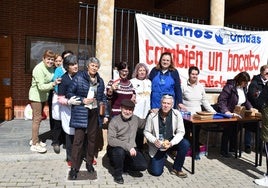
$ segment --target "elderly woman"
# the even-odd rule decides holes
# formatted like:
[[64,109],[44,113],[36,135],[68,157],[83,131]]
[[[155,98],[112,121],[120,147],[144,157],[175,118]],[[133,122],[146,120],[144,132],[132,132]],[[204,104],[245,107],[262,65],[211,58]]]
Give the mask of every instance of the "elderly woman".
[[[68,56],[64,58],[63,65],[66,71],[67,71],[62,77],[62,81],[58,88],[58,100],[61,105],[60,106],[60,114],[62,127],[65,133],[66,133],[65,137],[66,147],[66,157],[67,163],[71,168],[71,157],[72,145],[74,137],[74,128],[69,127],[71,115],[71,106],[72,100],[68,100],[66,97],[68,89],[71,84],[74,77],[77,74],[78,70],[78,66],[77,57],[74,55],[68,55]],[[78,104],[82,102],[78,101]]]
[[75,128],[75,132],[73,144],[71,157],[72,163],[71,170],[69,174],[69,179],[75,180],[81,165],[81,157],[83,150],[83,144],[85,136],[87,136],[86,163],[86,167],[89,173],[93,173],[95,171],[92,165],[94,158],[94,154],[95,142],[98,128],[99,108],[100,103],[106,102],[106,99],[104,93],[105,86],[103,80],[98,73],[100,67],[100,63],[98,59],[94,57],[90,57],[86,62],[87,70],[79,72],[76,75],[73,79],[72,83],[68,89],[67,98],[71,98],[76,97],[75,99],[82,102],[78,105],[72,105],[71,113],[70,126],[71,127]]
[[145,63],[138,63],[135,68],[134,72],[133,73],[133,78],[129,81],[131,82],[136,93],[136,102],[135,106],[136,106],[134,110],[134,114],[143,119],[145,119],[150,109],[150,102],[151,86],[151,82],[148,78],[148,75],[149,71]]

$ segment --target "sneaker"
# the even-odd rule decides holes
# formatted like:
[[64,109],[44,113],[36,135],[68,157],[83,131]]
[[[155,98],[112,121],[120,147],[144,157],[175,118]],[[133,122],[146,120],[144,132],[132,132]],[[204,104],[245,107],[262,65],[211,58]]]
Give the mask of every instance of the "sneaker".
[[[47,146],[45,142],[44,144],[41,140],[39,143],[41,147],[46,147]],[[32,146],[32,140],[30,140],[29,143],[30,146]]]
[[178,171],[174,169],[170,172],[172,175],[175,175],[181,178],[187,178],[187,174],[186,173],[182,171]]
[[255,183],[258,185],[266,187],[268,187],[268,176],[265,175],[263,178],[259,179],[255,179],[254,182]]
[[41,145],[37,143],[36,145],[31,145],[30,150],[33,151],[40,153],[44,153],[48,151],[47,150],[46,148],[41,146]]
[[58,154],[60,153],[60,146],[58,144],[54,144],[53,147],[55,153]]

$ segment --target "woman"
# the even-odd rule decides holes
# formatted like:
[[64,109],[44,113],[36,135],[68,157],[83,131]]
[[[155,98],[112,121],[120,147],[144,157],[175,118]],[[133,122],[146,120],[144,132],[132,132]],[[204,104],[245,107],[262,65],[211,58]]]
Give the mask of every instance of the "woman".
[[[52,100],[51,105],[50,122],[54,126],[50,126],[53,128],[52,131],[52,145],[55,153],[59,154],[60,152],[60,146],[61,144],[65,144],[65,135],[63,131],[60,119],[60,115],[58,99],[58,86],[55,86],[54,90],[52,92]],[[55,56],[55,60],[54,64],[56,68],[54,74],[52,81],[53,79],[53,81],[60,77],[60,80],[62,76],[65,72],[65,70],[63,67],[63,58],[60,54],[56,54]]]
[[[226,114],[234,116],[237,115],[234,113],[235,107],[236,105],[241,106],[245,106],[247,110],[252,108],[251,104],[248,100],[246,96],[246,92],[248,83],[250,81],[250,77],[248,73],[246,72],[241,72],[235,76],[234,79],[227,80],[226,84],[223,88],[218,98],[218,108],[220,112]],[[232,155],[228,152],[233,150],[234,152],[236,140],[235,142],[236,135],[235,126],[231,126],[227,127],[224,127],[224,131],[222,136],[221,149],[221,155],[224,157],[229,157]]]
[[66,148],[66,159],[67,163],[71,168],[71,159],[72,145],[74,137],[74,129],[69,126],[71,115],[71,101],[67,99],[66,94],[67,96],[67,91],[72,82],[72,81],[74,77],[78,71],[78,67],[77,58],[75,55],[70,55],[66,57],[65,57],[63,62],[63,66],[66,71],[66,72],[62,77],[62,81],[58,88],[58,100],[61,105],[60,106],[60,112],[62,128],[66,134],[65,136]]
[[142,119],[145,119],[150,109],[150,102],[151,86],[151,82],[148,78],[148,75],[149,71],[147,67],[144,63],[138,63],[135,68],[133,75],[133,77],[130,81],[132,84],[136,94],[136,101],[135,108],[133,113]]
[[175,67],[173,62],[171,53],[169,52],[163,52],[160,57],[159,62],[151,71],[149,75],[149,79],[150,79],[152,83],[151,102],[151,109],[159,109],[161,104],[160,103],[162,95],[167,94],[169,94],[173,96],[175,101],[174,106],[174,108],[185,109],[185,107],[182,103],[182,99],[181,82],[179,74]]
[[55,56],[54,52],[50,50],[46,50],[43,56],[43,58],[41,62],[34,67],[32,74],[32,81],[31,86],[29,92],[29,99],[31,102],[31,106],[33,111],[32,130],[32,140],[30,150],[33,151],[41,153],[45,153],[47,150],[45,147],[45,143],[40,142],[38,137],[39,133],[39,129],[42,118],[42,114],[45,103],[47,101],[50,90],[51,90],[62,81],[59,78],[54,81],[52,81],[52,79],[54,74],[54,70],[53,66],[54,64]]
[[121,110],[120,105],[122,100],[125,99],[131,99],[134,103],[135,101],[135,91],[132,84],[128,79],[129,70],[126,62],[120,62],[117,67],[117,69],[119,73],[119,78],[115,80],[110,80],[107,85],[106,91],[107,95],[107,99],[110,100],[111,104],[111,115],[114,116],[120,114]]
[[[136,94],[136,102],[133,114],[138,116],[138,117],[142,119],[146,119],[147,114],[149,113],[150,107],[150,102],[151,86],[151,82],[148,78],[148,75],[149,71],[147,67],[144,63],[138,63],[135,68],[135,69],[133,73],[133,77],[130,81],[132,84]],[[136,140],[137,147],[140,149],[143,149],[143,144],[144,140],[143,131],[142,129],[139,129],[137,133]]]
[[[182,84],[182,95],[183,103],[186,108],[186,110],[192,114],[196,114],[196,112],[198,112],[202,111],[201,104],[205,109],[206,111],[216,113],[216,112],[213,108],[209,103],[206,97],[205,89],[204,89],[203,85],[198,82],[199,69],[195,66],[191,66],[188,71],[188,74],[189,78],[187,82],[187,83]],[[199,160],[200,158],[199,152],[200,152],[199,138],[200,126],[197,126],[196,129],[196,139],[195,137],[196,143],[195,142],[196,148],[196,154],[195,159]],[[190,131],[187,131],[186,134],[189,139],[190,135]]]
[[77,73],[69,87],[67,97],[72,100],[75,97],[81,101],[81,105],[73,105],[71,110],[71,114],[70,127],[75,128],[75,132],[71,156],[72,162],[71,170],[69,174],[69,179],[75,180],[81,165],[81,157],[83,149],[83,145],[85,134],[87,139],[86,160],[86,167],[88,172],[92,173],[95,171],[92,164],[94,157],[95,142],[98,128],[99,124],[98,122],[99,114],[99,104],[106,101],[104,93],[105,86],[103,80],[98,73],[100,67],[100,63],[98,59],[94,57],[90,57],[86,62],[87,70],[83,71]]

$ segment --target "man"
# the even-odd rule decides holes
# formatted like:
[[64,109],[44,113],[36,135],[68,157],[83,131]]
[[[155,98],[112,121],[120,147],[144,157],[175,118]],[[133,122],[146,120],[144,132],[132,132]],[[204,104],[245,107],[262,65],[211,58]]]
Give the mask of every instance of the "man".
[[[160,176],[163,172],[163,170],[166,158],[166,153],[170,150],[176,151],[176,155],[175,159],[171,173],[181,178],[186,178],[187,174],[184,172],[182,170],[186,155],[190,145],[186,139],[183,139],[185,132],[183,121],[181,114],[178,110],[172,109],[174,104],[174,100],[172,96],[168,95],[163,95],[161,99],[161,107],[158,112],[151,112],[148,117],[144,131],[144,134],[148,142],[149,148],[149,154],[151,158],[149,169],[150,173],[155,176]],[[163,137],[164,141],[161,141],[161,137]]]
[[[137,151],[135,140],[138,129],[143,129],[145,122],[141,119],[135,115],[133,115],[133,112],[135,105],[130,99],[123,99],[121,103],[121,114],[118,115],[112,118],[108,128],[108,142],[107,153],[111,163],[114,168],[114,180],[116,183],[123,184],[124,180],[122,176],[124,170],[130,173],[134,171],[143,171],[147,169],[147,162],[141,152]],[[143,175],[139,173],[134,175],[140,177]]]
[[261,139],[265,142],[264,145],[266,153],[266,158],[267,166],[266,173],[264,177],[259,179],[255,179],[254,182],[259,185],[268,187],[268,135],[268,85],[267,87],[268,79],[268,65],[263,65],[260,69],[260,74],[253,77],[253,78],[249,86],[248,93],[248,98],[254,108],[256,108],[261,112],[262,116]]
[[[254,108],[258,109],[261,113],[261,111],[263,108],[264,103],[266,99],[265,98],[267,97],[259,97],[268,80],[268,71],[268,65],[263,65],[260,69],[260,74],[253,76],[253,77],[249,86],[247,95],[248,99]],[[245,152],[247,153],[251,153],[251,138],[252,126],[248,126],[250,127],[246,127],[245,132]]]

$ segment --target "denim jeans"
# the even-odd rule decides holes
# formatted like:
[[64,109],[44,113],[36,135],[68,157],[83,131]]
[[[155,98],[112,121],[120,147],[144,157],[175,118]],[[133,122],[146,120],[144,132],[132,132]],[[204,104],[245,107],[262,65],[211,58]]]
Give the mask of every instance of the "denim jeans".
[[189,140],[183,139],[176,145],[175,145],[166,151],[162,151],[158,150],[154,157],[150,160],[149,172],[153,175],[156,176],[160,176],[163,172],[164,165],[167,157],[167,153],[170,149],[172,152],[172,150],[177,152],[176,157],[174,161],[173,168],[174,169],[178,171],[181,171],[184,163],[187,152],[190,146]]

